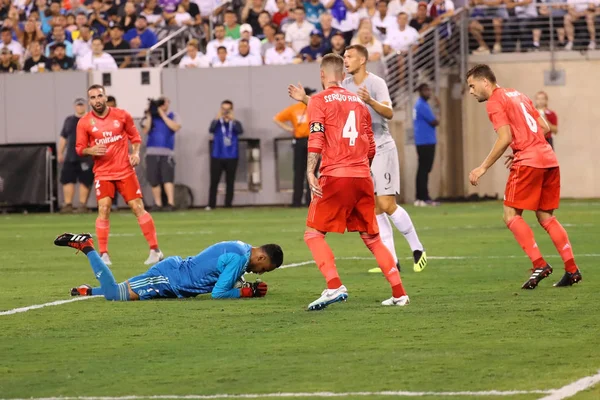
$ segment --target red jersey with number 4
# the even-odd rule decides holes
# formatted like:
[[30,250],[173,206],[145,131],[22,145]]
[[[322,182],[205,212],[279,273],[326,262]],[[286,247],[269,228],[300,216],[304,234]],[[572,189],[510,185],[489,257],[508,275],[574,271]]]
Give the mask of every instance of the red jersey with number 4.
[[109,108],[108,114],[103,118],[98,117],[92,110],[80,119],[77,126],[76,152],[81,156],[84,149],[103,143],[107,148],[106,154],[102,156],[94,156],[94,175],[96,180],[121,180],[136,172],[130,163],[128,142],[135,143],[141,143],[141,137],[130,114],[125,110],[117,108]]
[[372,129],[370,113],[363,101],[355,94],[343,88],[336,86],[327,89],[311,97],[307,108],[310,130],[308,148],[309,152],[320,153],[322,156],[320,170],[321,176],[352,177],[370,177],[370,161],[375,155],[375,143]]
[[537,122],[540,116],[538,111],[528,97],[513,89],[499,87],[495,89],[487,103],[487,112],[496,132],[501,127],[506,125],[510,126],[512,137],[511,147],[514,154],[514,166],[522,165],[539,168],[549,168],[559,166],[555,153],[545,139],[544,128]]

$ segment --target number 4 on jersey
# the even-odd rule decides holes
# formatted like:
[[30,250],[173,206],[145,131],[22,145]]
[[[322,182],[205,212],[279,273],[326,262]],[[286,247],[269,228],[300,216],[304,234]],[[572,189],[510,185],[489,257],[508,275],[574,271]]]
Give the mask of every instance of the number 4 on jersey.
[[350,111],[346,122],[343,129],[343,133],[342,138],[349,138],[349,146],[355,146],[356,139],[358,136],[358,132],[356,128],[356,122],[355,111]]

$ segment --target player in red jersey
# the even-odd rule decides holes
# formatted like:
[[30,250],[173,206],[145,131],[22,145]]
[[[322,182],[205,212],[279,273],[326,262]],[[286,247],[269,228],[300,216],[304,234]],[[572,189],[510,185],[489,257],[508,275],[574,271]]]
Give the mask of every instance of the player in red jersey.
[[467,81],[472,95],[480,102],[487,102],[487,111],[498,137],[491,151],[481,165],[470,172],[469,177],[471,185],[477,185],[479,180],[494,163],[499,159],[510,145],[514,154],[507,157],[505,164],[511,169],[504,195],[504,220],[520,245],[533,263],[532,273],[529,279],[522,285],[522,289],[534,289],[540,281],[552,273],[552,268],[544,259],[538,247],[531,229],[521,216],[524,210],[535,211],[539,223],[547,231],[564,263],[566,273],[554,286],[570,286],[582,280],[581,274],[575,262],[572,248],[566,231],[553,214],[560,204],[560,176],[559,165],[555,154],[543,135],[549,130],[545,120],[541,116],[528,97],[513,89],[502,88],[497,85],[495,75],[488,65],[476,65],[467,74]]
[[[96,221],[96,233],[99,244],[99,251],[103,261],[108,265],[112,264],[108,255],[108,239],[110,227],[109,219],[113,197],[117,191],[122,195],[136,217],[143,233],[150,247],[150,254],[145,264],[153,264],[159,261],[164,257],[158,246],[154,222],[151,216],[144,208],[141,189],[134,168],[140,161],[139,151],[141,140],[139,133],[130,114],[123,109],[108,107],[104,87],[100,85],[92,85],[88,90],[88,100],[92,110],[80,119],[77,129],[76,151],[80,156],[89,155],[94,157],[94,174],[96,195],[98,204],[98,217]],[[128,142],[132,143],[133,153],[129,154]]]
[[545,119],[549,127],[549,131],[545,135],[546,140],[550,145],[553,149],[553,140],[552,135],[556,135],[558,132],[558,118],[556,113],[548,108],[548,97],[547,93],[543,91],[539,91],[536,95],[535,102],[536,107],[538,111]]
[[[326,232],[359,232],[365,244],[374,255],[384,274],[392,287],[393,296],[381,304],[403,306],[410,302],[403,287],[399,273],[392,255],[380,239],[375,213],[374,186],[370,173],[370,166],[375,154],[375,146],[369,110],[359,96],[341,87],[341,82],[344,78],[344,59],[338,55],[331,54],[323,57],[320,68],[321,80],[324,90],[310,99],[307,110],[310,130],[308,148],[307,177],[313,196],[309,209],[304,239],[317,265],[327,282],[327,287],[318,299],[309,304],[308,310],[320,310],[333,303],[347,300],[348,294],[337,272],[333,253],[325,240]],[[314,171],[321,156],[320,179],[316,178]]]

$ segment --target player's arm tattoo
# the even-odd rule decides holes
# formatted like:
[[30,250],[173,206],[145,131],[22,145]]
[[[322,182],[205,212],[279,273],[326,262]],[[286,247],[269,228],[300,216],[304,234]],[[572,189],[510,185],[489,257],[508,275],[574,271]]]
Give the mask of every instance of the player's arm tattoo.
[[310,152],[308,153],[307,164],[307,175],[312,174],[313,176],[316,172],[316,168],[320,157],[319,153]]

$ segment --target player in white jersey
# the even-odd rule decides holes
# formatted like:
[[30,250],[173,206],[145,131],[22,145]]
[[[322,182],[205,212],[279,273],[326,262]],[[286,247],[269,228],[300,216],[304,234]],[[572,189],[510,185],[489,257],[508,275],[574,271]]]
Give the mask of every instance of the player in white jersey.
[[[366,70],[366,65],[368,58],[368,51],[364,46],[354,45],[346,48],[344,56],[345,66],[350,76],[342,82],[342,86],[352,92],[356,93],[367,105],[372,118],[372,124],[376,145],[376,154],[371,167],[371,173],[373,177],[375,187],[377,219],[382,240],[393,256],[399,266],[394,244],[393,232],[389,218],[404,236],[412,250],[414,262],[414,271],[421,272],[427,264],[426,254],[409,215],[403,208],[396,203],[395,195],[400,193],[400,184],[399,163],[396,145],[389,131],[387,121],[393,117],[393,111],[388,88],[384,80]],[[309,98],[306,94],[302,85],[292,85],[288,87],[289,96],[308,105]],[[380,268],[373,268],[368,272],[381,272]]]

